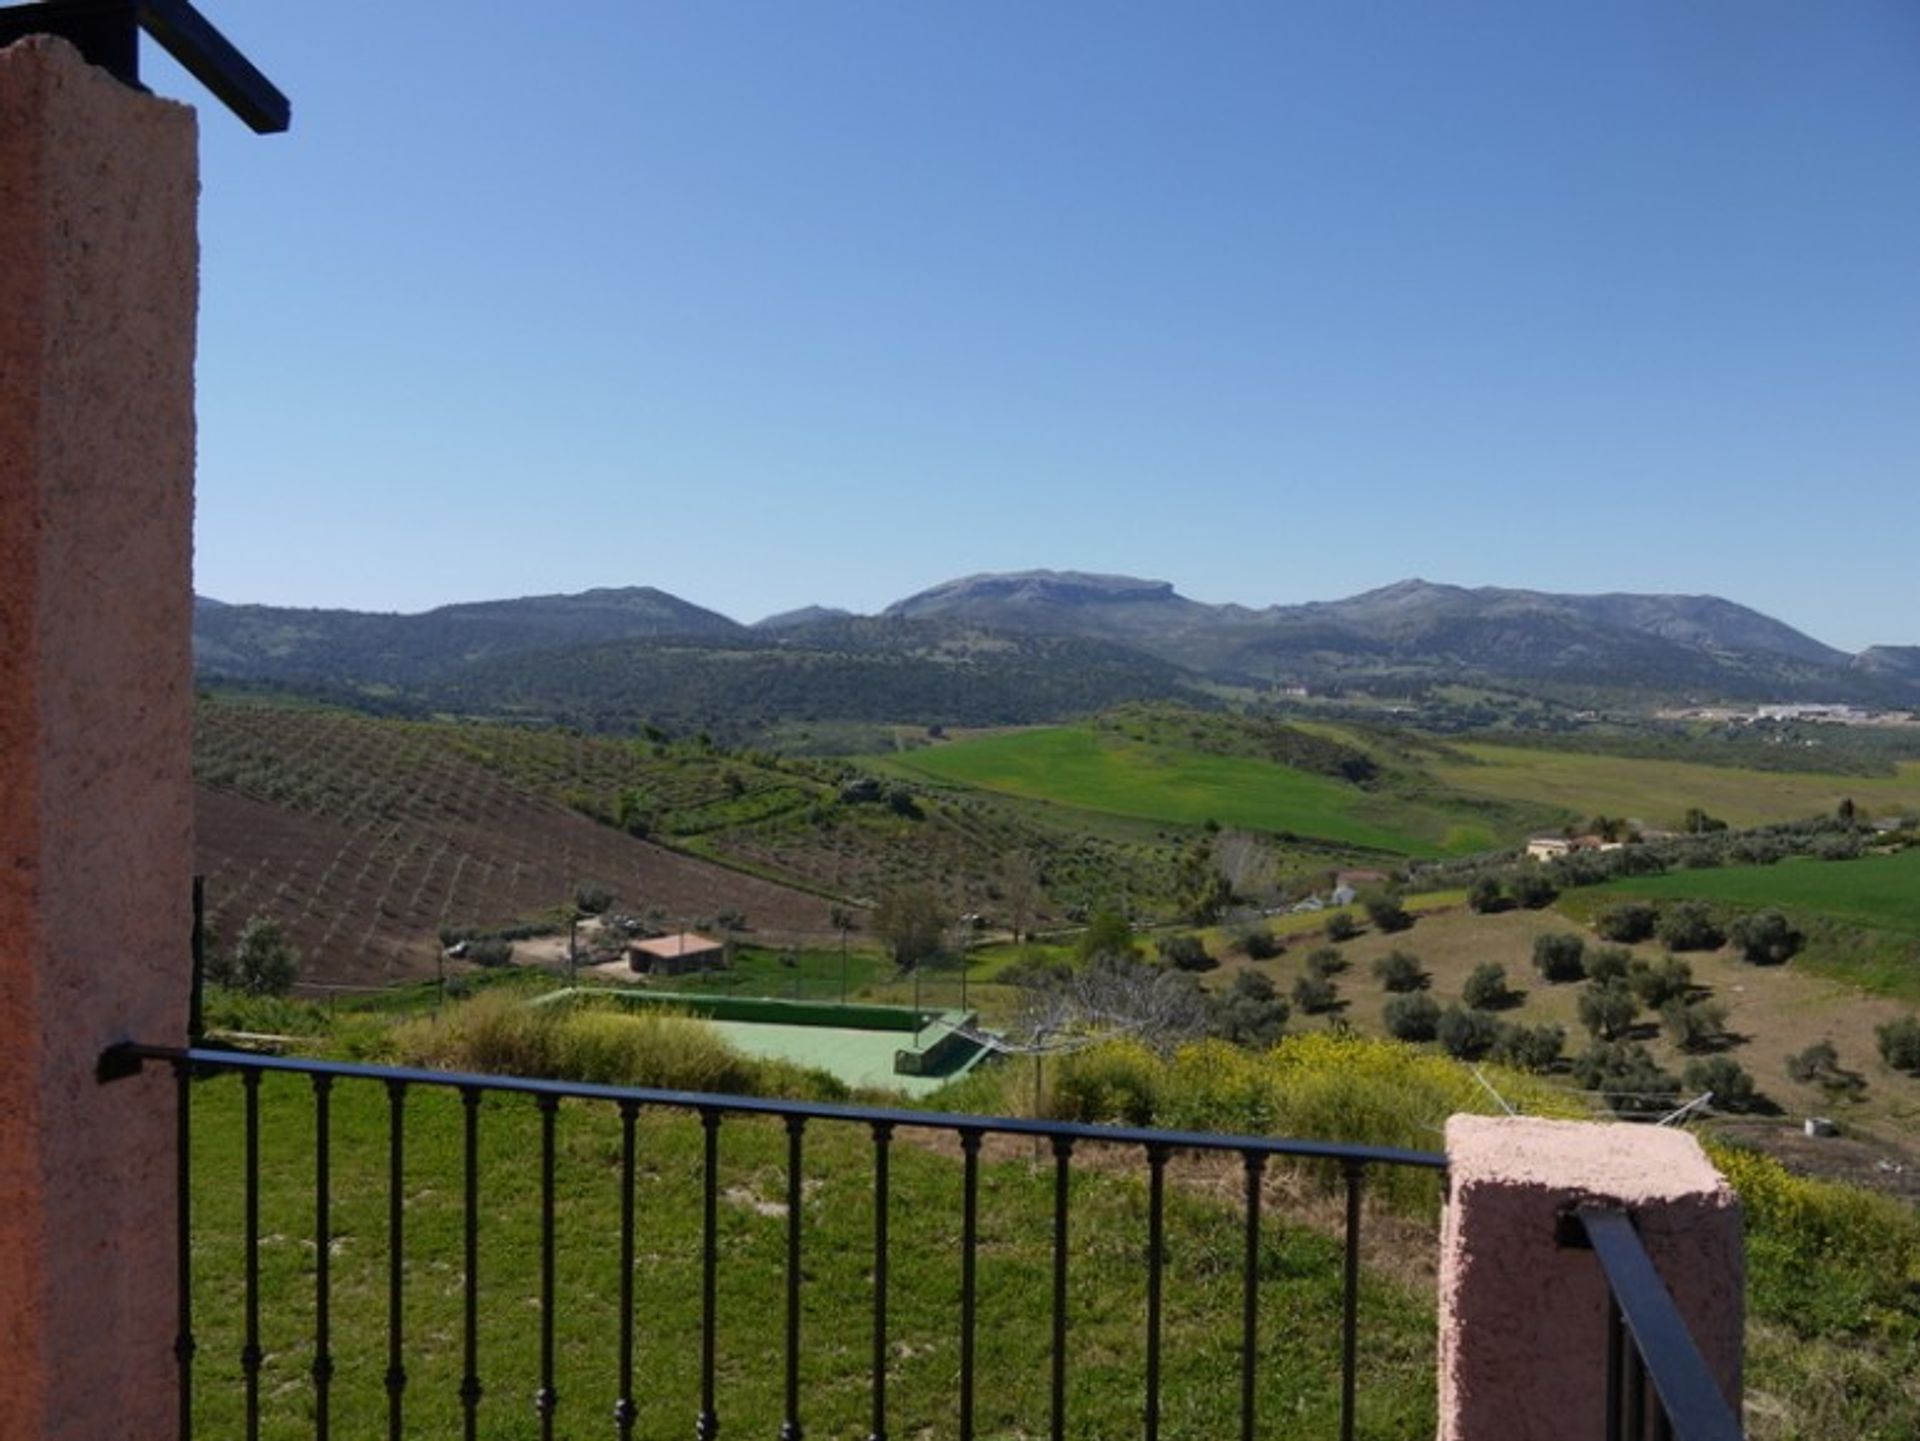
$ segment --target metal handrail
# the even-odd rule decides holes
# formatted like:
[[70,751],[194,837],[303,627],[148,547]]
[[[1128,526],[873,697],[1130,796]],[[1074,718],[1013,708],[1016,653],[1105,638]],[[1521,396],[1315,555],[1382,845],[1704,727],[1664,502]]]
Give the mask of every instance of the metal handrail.
[[142,1062],[152,1061],[235,1070],[277,1071],[462,1090],[467,1089],[640,1104],[646,1106],[734,1114],[828,1120],[952,1131],[1091,1141],[1106,1144],[1231,1152],[1444,1170],[1448,1162],[1443,1154],[1409,1149],[1296,1139],[1069,1122],[631,1087],[538,1078],[381,1066],[205,1048],[122,1043],[102,1053],[99,1070],[103,1080],[137,1072]]
[[1583,1205],[1576,1213],[1604,1273],[1610,1296],[1607,1434],[1610,1438],[1637,1438],[1645,1435],[1644,1381],[1652,1382],[1655,1434],[1683,1441],[1742,1441],[1741,1419],[1729,1405],[1644,1246],[1628,1212],[1613,1208]]

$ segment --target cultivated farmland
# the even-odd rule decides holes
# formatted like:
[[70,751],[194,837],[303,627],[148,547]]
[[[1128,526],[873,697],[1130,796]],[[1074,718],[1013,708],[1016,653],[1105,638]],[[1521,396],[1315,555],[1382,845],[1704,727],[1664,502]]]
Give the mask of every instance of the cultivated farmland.
[[709,917],[724,909],[743,911],[756,928],[777,933],[829,934],[827,900],[656,846],[597,823],[544,795],[509,781],[438,741],[432,730],[332,713],[202,705],[196,718],[196,866],[206,878],[210,929],[230,941],[251,914],[266,911],[280,920],[306,956],[305,979],[375,984],[431,970],[440,926],[503,926],[566,903],[580,884],[603,886],[631,910],[660,906],[670,918]]
[[1833,812],[1843,798],[1852,798],[1865,814],[1920,812],[1920,762],[1900,761],[1891,777],[1748,769],[1696,763],[1475,743],[1451,747],[1466,760],[1436,760],[1430,768],[1437,779],[1456,790],[1497,798],[1550,804],[1584,816],[1598,813],[1631,817],[1651,826],[1678,827],[1687,808],[1697,806],[1735,826],[1751,826]]
[[1495,846],[1503,839],[1496,828],[1508,819],[1489,808],[1409,796],[1394,788],[1368,789],[1342,779],[1239,755],[1225,755],[1144,742],[1086,725],[1025,730],[919,749],[891,759],[909,774],[1094,811],[1186,826],[1207,822],[1407,855],[1463,854]]

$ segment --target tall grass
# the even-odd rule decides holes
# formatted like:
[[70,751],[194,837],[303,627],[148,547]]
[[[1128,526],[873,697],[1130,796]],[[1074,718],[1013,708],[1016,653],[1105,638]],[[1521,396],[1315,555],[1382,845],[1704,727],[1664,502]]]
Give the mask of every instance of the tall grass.
[[665,1089],[812,1099],[844,1099],[848,1087],[827,1072],[745,1055],[705,1022],[667,1012],[618,1013],[588,1005],[535,1007],[509,995],[482,995],[433,1017],[404,1022],[387,1033],[387,1060],[404,1065]]

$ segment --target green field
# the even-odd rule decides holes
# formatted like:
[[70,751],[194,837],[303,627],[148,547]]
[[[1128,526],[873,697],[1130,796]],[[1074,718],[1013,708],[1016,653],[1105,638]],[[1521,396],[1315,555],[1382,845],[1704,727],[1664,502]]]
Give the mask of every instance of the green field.
[[1697,806],[1739,828],[1830,812],[1848,796],[1868,815],[1920,812],[1920,762],[1899,762],[1896,776],[1881,778],[1802,772],[1770,771],[1507,746],[1474,744],[1455,747],[1473,758],[1473,763],[1435,762],[1431,768],[1436,778],[1454,789],[1509,801],[1530,801],[1559,807],[1583,815],[1603,814],[1629,816],[1651,826],[1677,827],[1687,808]]
[[1599,890],[1665,899],[1695,898],[1742,907],[1773,907],[1877,929],[1920,934],[1920,849],[1909,849],[1894,855],[1870,856],[1844,862],[1793,858],[1772,866],[1747,866],[1685,871],[1612,882]]
[[889,758],[891,765],[925,778],[1089,810],[1168,823],[1196,825],[1207,821],[1274,834],[1284,833],[1399,854],[1466,854],[1495,845],[1498,839],[1485,819],[1466,809],[1364,790],[1341,780],[1252,759],[1146,745],[1084,727],[1059,727],[1008,733],[932,747]]

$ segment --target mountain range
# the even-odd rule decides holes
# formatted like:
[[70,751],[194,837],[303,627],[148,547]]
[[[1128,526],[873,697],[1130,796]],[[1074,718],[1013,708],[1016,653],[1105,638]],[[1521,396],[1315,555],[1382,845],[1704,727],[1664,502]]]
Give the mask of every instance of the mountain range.
[[821,719],[981,725],[1043,720],[1124,700],[1169,696],[1220,685],[1382,689],[1465,681],[1553,693],[1698,700],[1826,700],[1897,706],[1920,705],[1920,646],[1877,646],[1852,656],[1756,611],[1718,597],[1632,594],[1575,595],[1408,580],[1341,600],[1259,608],[1200,603],[1153,579],[1043,570],[964,577],[920,591],[869,617],[813,606],[745,624],[647,586],[464,604],[408,615],[197,602],[196,665],[203,680],[271,684],[432,708],[626,726],[639,714],[668,723]]

